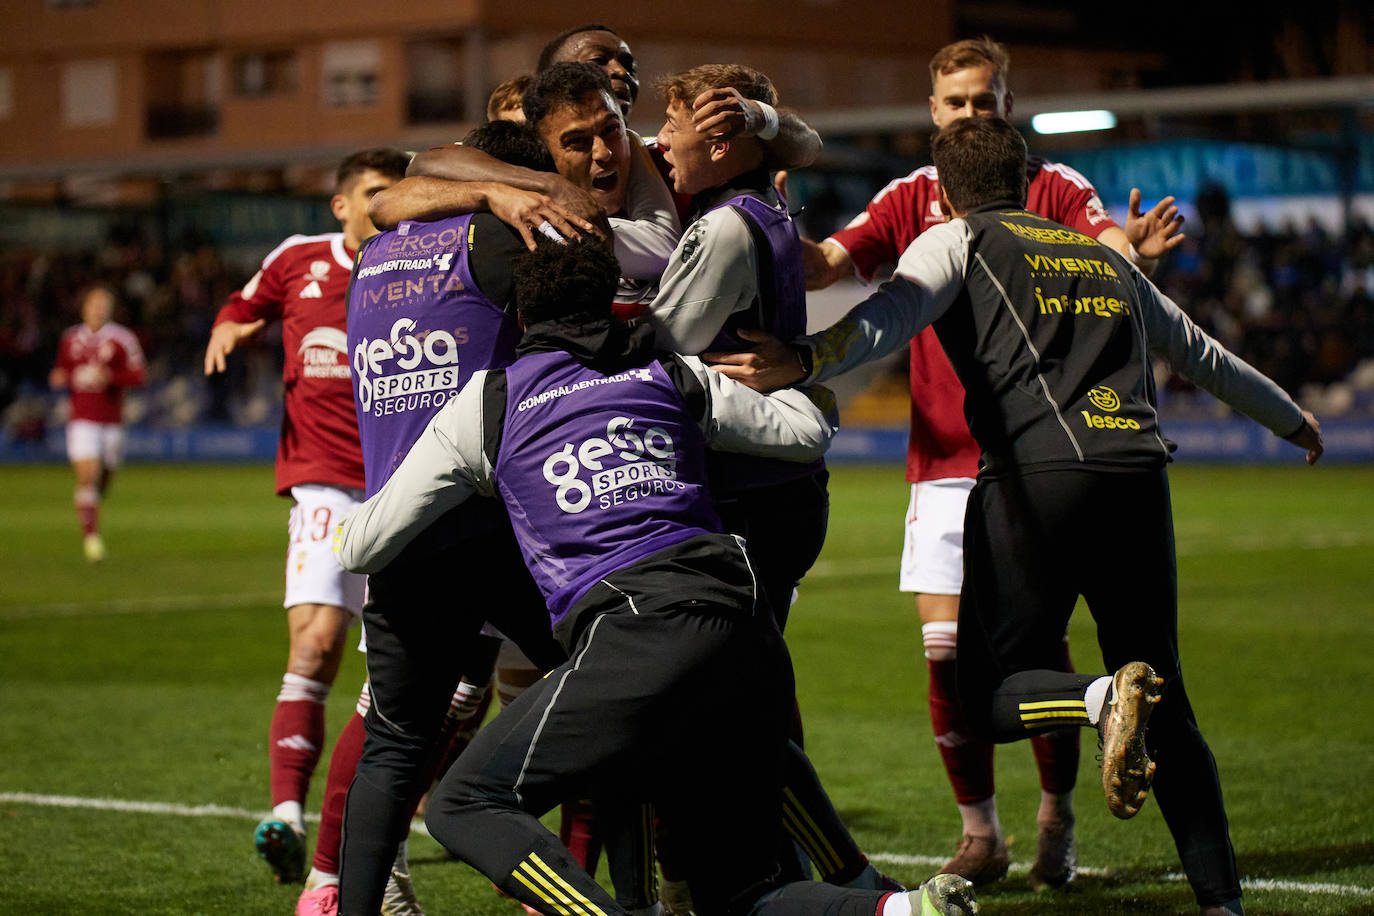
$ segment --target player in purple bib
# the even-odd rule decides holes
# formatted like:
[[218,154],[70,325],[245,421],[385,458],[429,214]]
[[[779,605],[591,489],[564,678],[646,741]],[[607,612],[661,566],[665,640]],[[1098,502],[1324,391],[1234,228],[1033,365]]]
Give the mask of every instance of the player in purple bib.
[[346,569],[381,569],[436,518],[475,495],[498,493],[510,512],[526,563],[548,600],[556,634],[572,658],[525,693],[479,735],[431,795],[426,824],[439,842],[525,904],[542,912],[625,913],[537,819],[570,794],[651,800],[671,824],[697,912],[886,915],[891,912],[972,913],[971,884],[957,876],[941,876],[909,895],[813,882],[784,883],[778,863],[782,769],[793,682],[790,662],[771,614],[758,604],[754,572],[743,540],[724,533],[708,496],[704,446],[803,461],[818,458],[835,429],[825,413],[795,391],[753,398],[694,359],[656,351],[648,328],[629,329],[611,316],[617,266],[605,243],[588,239],[563,246],[544,242],[517,265],[517,301],[526,329],[514,365],[478,374],[433,420],[388,484],[341,524],[335,546]]
[[[478,635],[487,620],[519,644],[544,669],[557,665],[565,656],[549,635],[543,601],[520,560],[505,511],[496,500],[478,498],[439,517],[389,563],[372,571],[364,610],[371,703],[362,721],[367,735],[348,794],[343,823],[338,894],[339,912],[377,912],[399,843],[406,837],[415,802],[429,784],[437,758],[437,745],[460,675],[491,667],[490,645]],[[520,334],[511,299],[511,260],[524,246],[515,231],[485,212],[426,222],[408,222],[372,238],[359,252],[348,294],[348,338],[368,494],[384,486],[428,423],[477,370],[508,365]],[[532,150],[536,160],[545,150],[525,127],[504,123],[483,128],[477,140],[508,151]]]

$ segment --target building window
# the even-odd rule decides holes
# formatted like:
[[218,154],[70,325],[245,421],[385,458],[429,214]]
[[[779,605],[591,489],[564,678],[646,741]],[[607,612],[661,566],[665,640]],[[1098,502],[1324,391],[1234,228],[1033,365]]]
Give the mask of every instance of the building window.
[[217,133],[222,83],[222,62],[211,49],[182,49],[149,53],[144,60],[144,70],[146,99],[145,128],[148,139],[168,139],[207,136]]
[[321,74],[322,102],[327,107],[363,107],[375,104],[378,92],[378,76],[380,65],[380,45],[374,41],[329,43],[323,47]]
[[298,81],[297,55],[294,51],[282,50],[278,51],[258,51],[239,54],[232,59],[232,77],[234,94],[239,97],[256,98],[292,93],[297,87]]
[[114,124],[117,117],[118,74],[116,62],[108,59],[73,61],[63,65],[61,76],[60,112],[62,125],[66,127],[94,127]]
[[407,99],[407,118],[409,123],[416,124],[459,121],[463,119],[464,98],[462,83],[462,69],[464,61],[463,42],[461,38],[439,38],[412,41],[406,45],[405,54],[408,70]]

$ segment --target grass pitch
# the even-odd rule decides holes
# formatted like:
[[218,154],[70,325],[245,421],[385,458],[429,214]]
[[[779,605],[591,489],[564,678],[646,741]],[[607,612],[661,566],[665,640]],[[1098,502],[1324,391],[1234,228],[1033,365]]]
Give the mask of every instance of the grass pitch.
[[[0,863],[0,913],[290,914],[299,888],[273,885],[250,844],[256,813],[268,808],[265,736],[286,653],[280,598],[287,503],[273,496],[268,466],[131,466],[120,472],[103,516],[110,559],[96,567],[83,562],[65,467],[0,467]],[[1197,716],[1219,762],[1249,913],[1374,914],[1374,703],[1370,688],[1374,642],[1374,467],[1302,467],[1268,469],[1176,467],[1172,472],[1179,555],[1182,652]],[[838,467],[833,472],[830,540],[788,623],[810,753],[856,836],[887,873],[918,883],[951,853],[960,825],[929,729],[918,623],[909,597],[896,592],[895,568],[907,491],[897,467]],[[1014,863],[1010,877],[979,894],[986,914],[1190,913],[1193,902],[1155,804],[1125,824],[1109,816],[1099,794],[1092,735],[1085,734],[1077,811],[1081,875],[1068,893],[1037,896],[1029,892],[1025,871],[1034,855],[1038,785],[1027,745],[998,750],[998,800]],[[415,882],[429,916],[519,916],[518,905],[495,897],[485,880],[418,835],[410,843]],[[363,676],[362,657],[350,652],[328,707],[331,740],[349,713]],[[1082,672],[1100,669],[1090,618],[1080,611],[1070,629],[1075,663]],[[1104,547],[1103,562],[1118,564],[1129,588],[1130,564]],[[317,811],[323,762],[310,807]]]

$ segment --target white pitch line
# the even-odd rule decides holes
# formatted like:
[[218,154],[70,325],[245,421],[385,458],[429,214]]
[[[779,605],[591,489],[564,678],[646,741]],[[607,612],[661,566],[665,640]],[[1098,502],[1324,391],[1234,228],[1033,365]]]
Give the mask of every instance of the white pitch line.
[[[0,792],[0,803],[29,804],[44,807],[56,807],[193,817],[230,817],[246,820],[260,820],[271,813],[211,804],[191,806],[183,804],[14,792]],[[1244,889],[1255,891],[1283,891],[1345,896],[1374,896],[1374,888],[1319,882],[1302,882],[1267,879],[1245,879],[1241,882]],[[880,852],[868,855],[871,861],[910,867],[942,865],[946,857]],[[1078,872],[1085,875],[1104,876],[1112,874],[1112,870],[1079,866]],[[429,836],[422,821],[413,820],[411,832]],[[1029,870],[1029,863],[1016,862],[1011,864],[1010,871],[1018,873]],[[1170,872],[1161,879],[1172,882],[1186,881],[1185,875]],[[319,822],[319,814],[306,814],[306,821]]]
[[172,595],[84,602],[67,602],[19,606],[0,609],[0,620],[4,621],[36,618],[93,616],[231,609],[281,600],[281,592],[245,592],[217,595]]
[[[1335,896],[1365,896],[1374,895],[1374,889],[1357,886],[1318,882],[1301,882],[1267,879],[1244,878],[1240,881],[1243,888],[1249,890],[1267,890],[1325,894]],[[1182,883],[1187,881],[1186,876],[1181,873],[1170,873],[1162,876],[1162,880]]]
[[[253,811],[248,809],[215,805],[204,805],[192,806],[170,803],[13,792],[0,792],[0,803],[15,803],[49,807],[75,808],[188,817],[228,817],[251,820],[261,820],[270,815],[271,811]],[[306,814],[306,821],[319,822],[319,814]]]

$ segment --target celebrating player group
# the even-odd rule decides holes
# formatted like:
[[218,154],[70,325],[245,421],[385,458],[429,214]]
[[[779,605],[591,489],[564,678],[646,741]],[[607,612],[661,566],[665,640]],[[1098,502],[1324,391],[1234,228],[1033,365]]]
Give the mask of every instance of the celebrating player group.
[[[1031,155],[1013,126],[1006,51],[986,37],[945,46],[930,61],[933,164],[893,181],[844,229],[819,244],[799,237],[780,172],[810,165],[822,143],[763,73],[742,64],[709,64],[662,77],[653,87],[664,127],[647,141],[624,126],[641,93],[637,61],[623,37],[599,24],[554,36],[532,72],[499,85],[484,124],[458,143],[418,154],[366,149],[343,162],[332,205],[341,233],[286,239],[221,312],[204,357],[207,375],[270,320],[284,323],[286,401],[276,484],[292,501],[286,562],[287,664],[270,730],[271,812],[253,839],[278,881],[304,881],[297,914],[420,914],[405,859],[405,839],[422,797],[429,833],[529,911],[547,914],[954,914],[979,912],[974,887],[1005,878],[1009,859],[994,800],[993,744],[1031,739],[1042,788],[1032,886],[1053,893],[1076,877],[1074,792],[1082,727],[1102,742],[1102,795],[1114,816],[1132,818],[1155,793],[1202,914],[1244,913],[1216,765],[1192,714],[1180,668],[1168,465],[1172,448],[1155,410],[1154,359],[1319,459],[1319,423],[1271,381],[1207,336],[1147,276],[1183,235],[1172,197],[1144,211],[1137,191],[1118,225],[1082,174]],[[790,608],[825,539],[829,510],[824,454],[838,427],[827,379],[910,345],[912,412],[901,589],[915,592],[929,672],[930,722],[964,825],[953,859],[911,891],[877,870],[855,843],[806,754],[784,634]],[[355,621],[362,619],[368,673],[356,714],[335,745],[310,869],[303,803],[326,740],[323,709]],[[896,265],[890,278],[829,329],[806,335],[806,290]],[[1073,672],[1064,633],[1080,595],[1095,618],[1105,671]],[[1106,542],[1147,572],[1127,595],[1088,562]],[[479,731],[495,681],[503,708]],[[592,879],[604,848],[611,889]],[[558,836],[539,818],[563,805]],[[77,507],[89,506],[93,483],[81,477]]]

